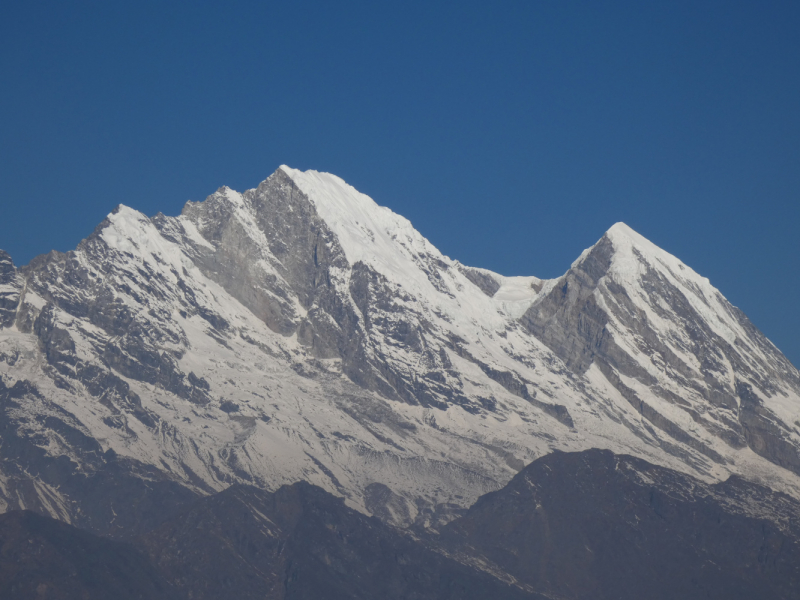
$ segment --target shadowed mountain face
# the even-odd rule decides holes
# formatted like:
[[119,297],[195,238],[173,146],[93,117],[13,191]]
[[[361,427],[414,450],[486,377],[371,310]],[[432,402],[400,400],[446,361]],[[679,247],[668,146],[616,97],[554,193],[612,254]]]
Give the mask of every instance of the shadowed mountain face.
[[113,542],[30,512],[9,513],[0,517],[0,589],[3,598],[178,598],[187,600],[254,599],[470,599],[519,600],[690,599],[794,599],[800,578],[800,502],[738,478],[712,485],[632,457],[591,449],[580,453],[553,453],[527,466],[503,489],[483,496],[465,515],[444,526],[441,533],[412,536],[347,507],[343,500],[302,481],[271,493],[241,484],[188,504],[154,530],[127,543]]
[[58,521],[27,511],[16,511],[0,515],[0,597],[11,600],[90,600],[127,599],[177,600],[182,597],[173,589],[145,555],[130,545],[101,538]]
[[531,463],[502,490],[483,496],[463,517],[445,526],[440,538],[447,549],[480,557],[547,596],[565,599],[710,599],[795,598],[800,581],[800,504],[792,498],[735,478],[712,486],[629,456],[618,456],[606,451],[592,450],[575,454],[557,452]]
[[314,486],[302,482],[268,493],[249,487],[237,486],[198,502],[191,508],[145,537],[141,542],[174,586],[192,598],[217,598],[346,599],[403,598],[434,599],[537,598],[484,573],[441,555],[378,521],[346,507],[341,500]]
[[133,544],[112,541],[29,511],[14,511],[0,516],[0,597],[11,599],[80,600],[134,599],[170,600],[275,599],[287,600],[320,599],[455,599],[542,600],[540,596],[523,591],[484,572],[443,556],[383,523],[346,507],[341,500],[314,486],[302,482],[268,493],[251,487],[237,486],[189,505],[180,514],[144,537],[132,539]]
[[800,498],[800,374],[708,281],[625,226],[617,223],[560,278],[508,277],[463,265],[441,254],[403,218],[378,205],[333,175],[282,167],[254,189],[241,193],[223,187],[202,202],[188,202],[180,216],[147,216],[120,205],[74,252],[46,254],[19,268],[0,251],[0,479],[0,509],[30,508],[97,532],[119,535],[138,534],[174,516],[184,502],[240,483],[271,491],[303,479],[348,500],[349,505],[401,527],[439,528],[484,494],[503,487],[524,465],[551,452],[604,448],[717,482],[735,474]]

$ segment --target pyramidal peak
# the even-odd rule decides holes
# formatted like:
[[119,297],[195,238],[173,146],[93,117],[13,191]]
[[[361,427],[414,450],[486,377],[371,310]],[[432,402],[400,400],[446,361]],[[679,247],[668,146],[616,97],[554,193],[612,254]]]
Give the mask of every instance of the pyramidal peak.
[[371,198],[355,189],[338,176],[313,170],[302,171],[283,165],[279,169],[291,178],[295,184],[314,204],[319,215],[336,234],[350,263],[353,264],[368,257],[390,251],[399,243],[403,246],[411,245],[415,250],[428,251],[435,250],[431,244],[418,232],[407,219],[395,213],[388,208],[380,206]]
[[620,221],[615,223],[607,230],[606,234],[610,237],[626,237],[631,239],[635,239],[649,243],[649,241],[625,223]]
[[[710,283],[709,279],[699,274],[674,255],[658,246],[623,222],[618,222],[609,228],[596,244],[584,250],[564,277],[577,270],[587,273],[592,281],[609,280],[631,292],[640,293],[648,296],[654,289],[653,283],[658,280],[680,290],[694,309],[714,322],[725,321],[731,308],[720,292]],[[725,338],[732,343],[735,337],[724,327]],[[645,293],[643,286],[650,291]]]
[[[606,298],[600,302],[613,320],[625,320],[626,310],[632,310],[669,338],[677,337],[676,329],[682,329],[680,337],[684,337],[695,321],[701,322],[723,340],[732,345],[751,336],[749,321],[744,323],[737,311],[711,283],[675,256],[655,244],[621,221],[608,229],[597,243],[583,252],[563,278],[568,281],[577,273],[583,274],[579,279],[580,283]],[[623,289],[630,304],[624,311],[618,307],[619,294]]]
[[134,253],[141,251],[153,243],[160,237],[147,216],[140,212],[121,203],[108,215],[106,220],[108,224],[100,233],[101,238],[111,247],[123,252]]
[[622,222],[617,222],[604,234],[604,239],[610,240],[614,247],[615,255],[630,258],[631,256],[638,257],[638,262],[651,262],[656,261],[666,268],[672,271],[687,275],[692,274],[707,282],[707,278],[702,278],[676,257],[655,244]]
[[640,290],[643,285],[651,292],[645,292],[649,305],[653,301],[649,296],[656,287],[656,280],[673,288],[680,290],[693,310],[703,318],[715,332],[732,345],[737,338],[746,338],[747,334],[742,328],[738,318],[732,316],[732,307],[718,290],[710,283],[709,279],[699,274],[678,258],[655,244],[622,222],[618,222],[609,229],[598,245],[608,240],[613,247],[613,253],[607,274],[618,284],[632,290]]

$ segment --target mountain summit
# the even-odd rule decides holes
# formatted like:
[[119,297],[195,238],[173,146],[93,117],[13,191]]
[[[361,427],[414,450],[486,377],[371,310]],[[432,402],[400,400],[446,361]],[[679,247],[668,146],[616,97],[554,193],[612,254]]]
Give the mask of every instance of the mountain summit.
[[405,220],[332,175],[282,167],[256,188],[240,193],[223,187],[200,203],[187,202],[180,216],[147,216],[121,205],[72,252],[42,255],[19,269],[0,251],[0,425],[3,429],[0,498],[6,509],[28,508],[111,534],[127,522],[152,524],[184,499],[244,483],[269,490],[304,479],[346,499],[350,506],[400,526],[439,526],[471,504],[479,495],[502,487],[526,464],[555,450],[605,449],[634,456],[714,482],[736,474],[800,498],[800,374],[764,336],[703,277],[620,222],[615,225],[560,278],[510,277],[466,266],[443,255]]

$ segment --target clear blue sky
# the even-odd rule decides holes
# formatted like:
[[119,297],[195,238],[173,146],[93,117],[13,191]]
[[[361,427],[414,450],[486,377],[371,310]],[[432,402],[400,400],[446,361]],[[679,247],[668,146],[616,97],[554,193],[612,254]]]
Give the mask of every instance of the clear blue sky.
[[43,251],[72,249],[120,202],[148,213],[178,214],[186,199],[201,200],[223,184],[241,190],[255,186],[282,164],[332,172],[405,217],[445,253],[463,262],[508,274],[559,275],[614,222],[622,220],[706,276],[800,366],[800,5],[797,1],[585,2],[557,1],[485,2],[49,2],[5,0],[0,7],[0,245],[21,265]]

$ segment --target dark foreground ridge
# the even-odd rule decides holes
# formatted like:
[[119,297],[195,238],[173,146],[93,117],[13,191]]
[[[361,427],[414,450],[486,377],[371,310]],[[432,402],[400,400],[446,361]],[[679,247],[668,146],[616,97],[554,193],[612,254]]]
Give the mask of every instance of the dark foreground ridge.
[[524,599],[600,600],[669,599],[792,599],[800,583],[800,502],[737,478],[714,486],[638,459],[595,449],[577,453],[553,453],[526,466],[503,490],[485,495],[462,517],[445,526],[441,534],[416,538],[347,507],[343,500],[303,481],[271,493],[241,484],[186,505],[180,513],[130,544],[108,540],[25,510],[0,516],[0,595],[4,598],[176,598],[197,600],[246,599]]
[[141,542],[172,584],[192,598],[205,598],[368,599],[437,599],[536,598],[481,572],[442,555],[379,521],[346,507],[342,500],[310,484],[300,482],[269,493],[247,486],[236,486],[196,503],[187,511],[146,536]]
[[717,485],[708,485],[690,477],[637,459],[601,450],[590,450],[578,453],[553,453],[528,465],[502,490],[482,496],[465,516],[445,526],[442,536],[445,547],[471,553],[500,566],[517,580],[548,596],[565,599],[620,600],[716,599],[795,598],[800,585],[800,503],[791,498],[734,477]]
[[38,515],[30,511],[13,511],[0,516],[0,599],[105,600],[112,598],[119,600],[137,599],[170,600],[181,598],[169,585],[147,556],[130,544],[105,539],[56,520]]

